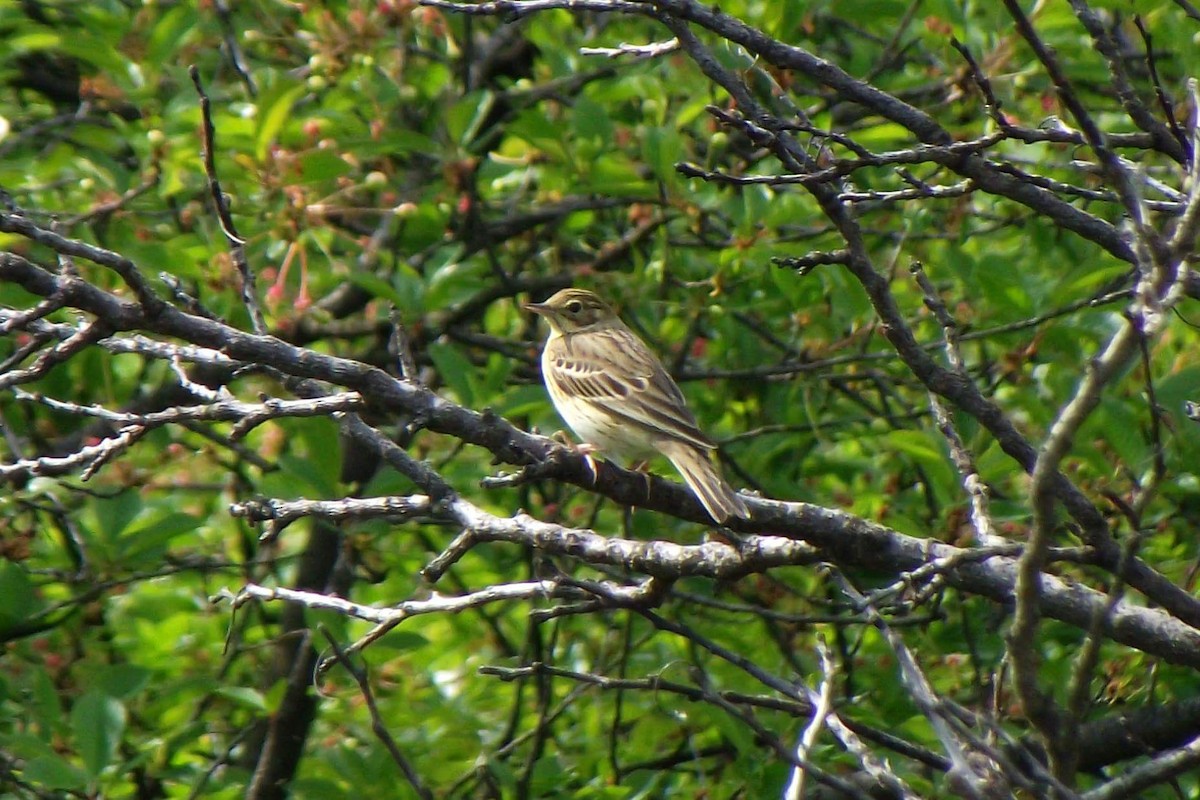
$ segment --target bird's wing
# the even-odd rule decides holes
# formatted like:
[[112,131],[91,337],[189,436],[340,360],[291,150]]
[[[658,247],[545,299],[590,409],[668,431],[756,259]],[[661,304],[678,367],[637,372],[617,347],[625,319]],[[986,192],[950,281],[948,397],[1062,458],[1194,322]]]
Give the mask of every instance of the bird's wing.
[[549,344],[547,355],[554,365],[550,379],[557,381],[564,392],[600,405],[608,412],[644,429],[708,450],[715,446],[699,428],[679,388],[647,347],[629,329],[613,328],[584,335],[564,336]]

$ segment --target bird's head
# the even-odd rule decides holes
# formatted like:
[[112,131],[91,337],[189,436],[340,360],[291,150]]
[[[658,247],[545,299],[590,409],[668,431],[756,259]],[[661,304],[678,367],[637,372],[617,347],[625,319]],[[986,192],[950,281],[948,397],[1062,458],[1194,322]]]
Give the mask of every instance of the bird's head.
[[605,327],[619,322],[615,312],[597,295],[589,291],[571,288],[559,291],[542,303],[528,303],[524,308],[546,318],[553,332],[560,334],[570,334],[586,330]]

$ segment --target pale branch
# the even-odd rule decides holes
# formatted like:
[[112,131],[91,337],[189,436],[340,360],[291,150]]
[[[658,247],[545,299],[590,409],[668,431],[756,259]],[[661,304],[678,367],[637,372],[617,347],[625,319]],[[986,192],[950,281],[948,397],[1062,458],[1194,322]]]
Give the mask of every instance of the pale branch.
[[1122,800],[1141,797],[1146,790],[1153,786],[1171,781],[1175,777],[1196,769],[1200,764],[1200,737],[1196,737],[1181,747],[1161,753],[1148,762],[1141,764],[1114,778],[1108,782],[1082,795],[1082,800]]
[[[1079,733],[1083,721],[1093,702],[1092,684],[1099,661],[1103,642],[1102,630],[1105,616],[1119,603],[1125,591],[1124,572],[1119,568],[1114,580],[1108,591],[1108,600],[1102,608],[1097,608],[1091,625],[1087,631],[1085,640],[1073,659],[1070,679],[1063,711],[1062,730],[1058,733],[1063,743],[1057,747],[1059,755],[1069,758],[1071,775],[1076,771],[1081,753]],[[1141,532],[1136,532],[1126,540],[1123,548],[1122,565],[1127,565],[1135,554],[1142,540]]]
[[168,362],[169,369],[175,376],[179,386],[196,399],[205,403],[212,404],[234,399],[233,395],[224,385],[218,384],[215,388],[211,388],[194,380],[189,376],[181,358],[173,357]]
[[266,499],[250,500],[232,504],[229,513],[236,518],[243,518],[253,524],[269,523],[274,525],[276,534],[298,519],[315,518],[335,523],[342,523],[372,519],[405,520],[415,517],[432,515],[435,503],[425,494],[399,497],[372,497],[368,498],[350,497],[334,500],[288,500]]
[[873,209],[887,204],[919,199],[942,199],[962,197],[975,191],[977,187],[970,178],[951,185],[924,185],[914,188],[885,191],[842,191],[837,194],[837,200],[844,202],[865,205],[869,204]]
[[534,622],[541,623],[554,618],[579,613],[589,613],[603,609],[622,608],[651,608],[661,605],[673,584],[673,580],[654,577],[629,585],[612,581],[585,580],[565,576],[560,579],[564,587],[574,588],[592,596],[572,606],[562,605],[553,608],[533,610],[530,616]]
[[[821,661],[822,670],[819,690],[806,689],[812,711],[809,721],[805,727],[795,748],[795,762],[783,795],[785,800],[802,800],[804,793],[805,772],[804,765],[808,763],[808,755],[814,746],[819,735],[833,709],[833,675],[832,663],[823,657]],[[823,641],[818,634],[818,647],[825,653]]]
[[[1024,544],[1011,543],[958,549],[943,555],[937,555],[931,548],[927,553],[927,560],[915,569],[901,573],[896,581],[870,592],[867,597],[873,606],[882,607],[890,603],[891,599],[923,584],[928,584],[967,564],[984,562],[990,559],[999,558],[1015,560],[1024,550]],[[1092,560],[1091,555],[1086,549],[1072,549],[1060,548],[1056,552],[1060,560],[1087,564]]]
[[130,425],[123,428],[117,433],[94,444],[86,445],[65,456],[43,456],[32,458],[20,458],[10,463],[0,464],[0,480],[15,480],[33,477],[56,477],[79,473],[85,480],[102,466],[131,447],[151,430],[142,425]]
[[215,599],[230,600],[237,608],[251,600],[288,602],[319,610],[330,611],[341,615],[379,624],[399,622],[417,616],[429,614],[450,614],[485,605],[516,600],[524,601],[543,600],[561,596],[564,590],[556,580],[541,580],[499,585],[458,596],[448,596],[435,593],[425,599],[404,601],[382,608],[353,602],[333,595],[246,583],[236,594],[224,589]]
[[1126,58],[1128,54],[1121,51],[1118,44],[1109,33],[1099,15],[1082,0],[1069,0],[1072,10],[1095,44],[1096,48],[1103,56],[1108,65],[1111,84],[1130,119],[1140,128],[1152,137],[1153,147],[1178,162],[1183,163],[1190,159],[1190,153],[1185,150],[1186,145],[1177,138],[1166,124],[1158,120],[1138,95],[1126,67]]
[[35,323],[64,306],[62,298],[52,296],[42,300],[27,310],[19,311],[4,309],[0,309],[0,337],[8,335],[15,331],[27,329]]
[[[1038,628],[1041,578],[1055,526],[1055,510],[1061,497],[1058,482],[1060,464],[1074,445],[1076,435],[1102,399],[1105,390],[1141,351],[1142,343],[1155,337],[1164,329],[1170,310],[1182,295],[1186,277],[1178,247],[1164,246],[1158,235],[1136,214],[1138,250],[1146,254],[1125,320],[1098,356],[1091,360],[1073,397],[1064,405],[1052,423],[1031,471],[1032,483],[1030,493],[1033,521],[1028,548],[1019,561],[1014,619],[1008,637],[1014,683],[1024,711],[1045,739],[1056,774],[1064,780],[1072,773],[1076,751],[1072,732],[1061,730],[1064,724],[1071,728],[1069,712],[1065,717],[1051,696],[1038,687],[1039,659],[1034,645]],[[1051,54],[1042,47],[1029,22],[1011,0],[1004,0],[1022,32],[1054,77],[1060,93],[1070,93]],[[1192,240],[1198,215],[1192,210],[1197,204],[1191,201],[1171,241]],[[1102,159],[1108,154],[1097,130],[1088,132],[1090,143]],[[1110,178],[1126,175],[1114,164],[1110,164]],[[1119,556],[1116,569],[1126,564]],[[1131,193],[1126,202],[1136,202]],[[1129,574],[1121,571],[1122,580]]]
[[[833,187],[819,185],[807,187],[847,242],[847,268],[862,285],[882,323],[881,330],[915,376],[933,392],[949,400],[975,418],[995,436],[1002,449],[1030,473],[1038,461],[1038,450],[1019,432],[1011,419],[970,380],[938,366],[917,342],[897,304],[888,278],[876,269],[866,247],[859,223],[852,210],[836,198]],[[663,0],[657,17],[680,41],[685,51],[711,80],[726,90],[737,102],[748,135],[760,145],[771,148],[787,170],[809,170],[814,162],[780,125],[774,130],[762,126],[776,123],[740,79],[718,61],[681,19],[730,21],[717,10],[702,9],[687,0]],[[1101,510],[1069,479],[1055,468],[1051,481],[1055,492],[1082,527],[1086,542],[1097,549],[1100,565],[1114,570],[1121,554]],[[1200,602],[1142,562],[1136,561],[1129,575],[1129,584],[1192,625],[1200,624]],[[754,49],[738,36],[747,36],[761,44],[762,35],[734,19],[729,30],[718,31],[727,38]],[[809,57],[797,48],[779,45],[786,53],[801,53],[802,61]],[[674,10],[685,8],[678,19],[660,10]],[[944,137],[938,136],[935,142],[944,144]],[[833,76],[841,79],[835,66]]]
[[[881,758],[866,745],[838,711],[834,710],[827,716],[826,723],[830,731],[846,750],[852,753],[858,759],[864,770],[878,785],[890,787],[892,791],[905,798],[918,798],[901,778],[892,771],[887,760]],[[948,764],[941,769],[948,768]]]
[[111,332],[106,323],[96,320],[81,327],[73,334],[41,352],[31,365],[25,368],[9,370],[0,375],[0,390],[11,388],[23,383],[33,382],[43,377],[56,366],[65,362],[97,342],[107,337]]
[[592,531],[548,523],[523,514],[508,519],[491,515],[460,497],[448,502],[448,514],[469,532],[473,542],[504,541],[523,544],[551,554],[570,556],[592,564],[618,566],[658,578],[671,579],[695,575],[725,580],[779,566],[815,563],[820,554],[806,542],[778,536],[748,536],[737,546],[714,541],[696,545],[683,545],[661,540],[641,541],[602,536]]
[[867,613],[873,624],[883,636],[897,659],[901,683],[916,706],[929,722],[951,763],[951,770],[967,787],[973,797],[986,797],[986,775],[982,773],[977,763],[968,758],[967,746],[947,720],[948,711],[900,636],[894,633],[868,599],[835,569],[832,574],[838,586],[858,609]]
[[[892,792],[907,799],[916,797],[909,786],[897,775],[893,772],[889,764],[866,746],[854,729],[838,709],[831,708],[825,718],[825,723],[833,735],[845,749],[856,757],[866,773],[872,777],[877,784],[888,787]],[[825,694],[827,685],[831,684],[837,670],[833,655],[823,637],[817,636],[816,643],[823,678],[820,696]],[[940,767],[943,771],[950,767],[950,763],[939,755]],[[818,702],[818,693],[809,689],[810,702]]]
[[637,61],[660,57],[676,51],[679,47],[679,41],[673,38],[664,41],[641,45],[622,42],[615,47],[582,47],[579,52],[583,55],[603,56],[611,59],[628,56]]
[[796,768],[801,768],[816,781],[839,792],[839,796],[861,800],[871,800],[871,795],[848,780],[819,768],[810,761],[802,761],[796,752],[787,748],[778,737],[756,718],[751,709],[728,702],[715,688],[706,674],[698,668],[691,670],[695,680],[702,692],[702,699],[726,712],[732,718],[740,721],[755,733],[757,743],[774,751],[780,759]]
[[248,403],[234,399],[219,399],[203,405],[174,407],[152,412],[141,413],[117,411],[98,405],[83,405],[17,389],[13,393],[17,400],[39,404],[64,413],[95,418],[123,426],[132,425],[153,428],[175,423],[206,421],[236,422],[232,437],[235,441],[247,435],[253,428],[273,419],[292,417],[325,417],[337,413],[361,409],[364,404],[362,396],[355,392],[342,393],[321,398],[298,400],[267,399],[259,403]]
[[[781,42],[712,6],[691,0],[663,0],[643,3],[641,12],[658,16],[667,24],[673,18],[697,24],[724,39],[742,45],[751,53],[780,68],[794,71],[830,88],[841,97],[908,129],[921,143],[944,146],[953,141],[950,133],[925,112],[874,86],[851,76],[835,63],[819,57],[798,46]],[[980,190],[1009,198],[1052,220],[1058,225],[1096,243],[1123,261],[1134,261],[1133,251],[1115,226],[1056,197],[1046,190],[1003,174],[996,163],[975,155],[967,155],[946,164],[961,176],[972,180]]]
[[[180,360],[212,367],[230,374],[237,370],[248,369],[250,365],[232,359],[215,348],[199,347],[190,344],[166,342],[138,334],[108,336],[97,341],[96,345],[114,354],[133,354],[169,361]],[[35,337],[65,341],[85,328],[87,324],[73,325],[62,323],[52,323],[45,320],[32,320],[20,324],[14,329],[25,329]],[[0,325],[16,319],[21,315],[10,309],[0,309]],[[10,363],[20,363],[21,359],[10,359]],[[208,317],[219,324],[224,324],[214,318]]]
[[[800,542],[775,536],[747,536],[739,547],[713,542],[697,545],[683,545],[662,541],[637,541],[604,536],[592,531],[546,523],[523,515],[507,518],[492,516],[462,498],[454,498],[439,509],[424,496],[337,501],[266,501],[238,506],[237,513],[268,522],[274,514],[292,520],[304,514],[335,520],[382,518],[412,513],[464,526],[464,546],[457,557],[484,541],[506,541],[592,564],[614,566],[660,578],[704,577],[728,580],[789,565],[809,564],[823,555]],[[797,504],[762,501],[764,507],[781,510],[771,527],[785,527],[788,507],[810,522],[800,526],[811,531],[821,517],[840,520],[820,540],[824,554],[846,564],[856,564],[871,569],[895,570],[899,563],[909,564],[911,569],[889,592],[894,593],[940,573],[951,586],[1005,603],[1010,599],[1018,544],[984,550],[959,548],[890,531],[840,512]],[[1101,614],[1106,634],[1115,640],[1178,663],[1200,665],[1200,633],[1155,610],[1121,602],[1110,615]],[[1047,575],[1043,579],[1043,613],[1082,628],[1092,624],[1108,600],[1100,592]],[[1079,552],[1052,551],[1054,558],[1077,559]],[[885,602],[888,592],[872,594],[872,603]]]
[[[668,680],[657,674],[642,678],[619,678],[567,669],[540,662],[518,667],[482,666],[479,673],[496,677],[503,681],[522,680],[539,676],[550,676],[588,684],[607,691],[639,691],[672,693],[693,701],[704,700],[704,693],[695,686]],[[839,717],[842,727],[851,734],[879,745],[934,769],[943,770],[949,766],[943,757],[925,748],[911,743],[892,734],[857,721],[849,717]],[[776,695],[750,694],[729,690],[720,690],[719,696],[731,703],[787,713],[797,717],[806,717],[812,714],[812,706],[809,700],[780,697]]]
[[[1200,158],[1194,158],[1189,169],[1189,185],[1186,208],[1169,240],[1168,245],[1173,256],[1181,261],[1185,260],[1193,255],[1192,251],[1200,226]],[[1193,152],[1200,153],[1200,110],[1193,109],[1191,126],[1192,148]],[[1184,285],[1179,291],[1189,293],[1190,283],[1196,278],[1195,273],[1181,267],[1176,279]],[[1200,101],[1200,81],[1193,77],[1187,83],[1193,106]]]
[[[970,504],[970,517],[979,546],[1002,544],[1003,539],[997,535],[988,507],[988,490],[976,467],[974,458],[960,436],[949,411],[938,395],[930,391],[929,398],[936,425],[949,446],[951,459],[959,473]],[[910,271],[922,292],[926,306],[933,314],[943,331],[947,361],[953,371],[963,376],[967,375],[966,364],[961,351],[959,327],[927,275],[921,263],[914,261],[910,266]]]
[[942,145],[919,145],[903,150],[863,155],[856,159],[837,159],[832,164],[815,171],[796,174],[787,173],[768,175],[754,175],[736,176],[704,169],[688,162],[676,163],[676,170],[686,177],[692,177],[735,185],[798,185],[807,186],[835,182],[864,168],[892,165],[937,164],[947,164],[960,158],[964,155],[983,151],[1006,139],[1004,133],[992,133],[974,140]]
[[[412,415],[424,428],[487,448],[497,459],[517,464],[543,462],[553,454],[557,463],[545,475],[598,492],[627,505],[638,505],[699,522],[707,519],[704,511],[684,487],[659,478],[651,478],[649,496],[645,477],[616,468],[605,468],[595,487],[583,458],[547,439],[523,432],[495,415],[467,410],[411,382],[398,380],[373,367],[290,345],[273,337],[248,334],[211,319],[187,314],[167,304],[150,316],[139,304],[123,301],[71,275],[55,275],[12,253],[0,254],[0,278],[15,282],[44,297],[60,296],[65,304],[104,319],[114,331],[143,330],[191,342],[192,354],[226,363],[264,365],[273,371],[302,378],[312,378],[359,392],[382,410]],[[841,563],[872,564],[897,572],[921,566],[929,552],[925,544],[895,538],[860,519],[827,509],[747,498],[755,517],[736,526],[741,532],[781,531],[823,548]],[[1200,662],[1200,651],[1190,628],[1171,622],[1162,611],[1122,606],[1114,615],[1108,629],[1115,639],[1179,663]],[[1006,603],[1012,590],[1012,568],[999,561],[984,569],[980,564],[954,573],[950,584]],[[1094,600],[1083,587],[1050,583],[1058,591],[1046,600],[1046,614],[1082,627],[1089,624]],[[1170,612],[1186,620],[1195,601],[1159,575],[1135,563],[1131,586],[1147,586],[1146,576],[1186,597],[1186,603],[1166,603]],[[166,356],[189,359],[183,346],[162,345]],[[512,529],[492,532],[498,536],[516,536]],[[1174,599],[1150,586],[1152,596]]]
[[[778,267],[795,270],[801,275],[806,275],[818,266],[833,264],[845,264],[850,256],[845,250],[835,250],[833,251],[812,251],[801,256],[773,257],[771,262]],[[802,366],[807,369],[807,364]]]
[[1060,100],[1070,112],[1083,134],[1089,148],[1095,153],[1105,176],[1120,196],[1126,212],[1133,223],[1138,237],[1153,251],[1158,249],[1154,245],[1158,235],[1147,226],[1141,195],[1136,187],[1129,168],[1112,151],[1093,116],[1079,99],[1070,81],[1059,64],[1056,56],[1039,37],[1031,22],[1016,0],[1002,0],[1021,35],[1032,50],[1053,82]]
[[958,471],[970,505],[969,517],[976,536],[976,543],[982,546],[991,546],[1003,542],[1004,538],[998,535],[989,510],[989,488],[979,473],[972,455],[960,436],[950,413],[938,396],[930,393],[930,403],[936,425],[950,448],[951,459]]
[[423,800],[432,800],[435,796],[422,779],[409,758],[404,755],[395,739],[390,733],[377,705],[365,667],[357,667],[350,657],[339,644],[336,638],[322,626],[321,631],[325,637],[337,660],[353,678],[367,706],[371,719],[373,731],[416,793]]

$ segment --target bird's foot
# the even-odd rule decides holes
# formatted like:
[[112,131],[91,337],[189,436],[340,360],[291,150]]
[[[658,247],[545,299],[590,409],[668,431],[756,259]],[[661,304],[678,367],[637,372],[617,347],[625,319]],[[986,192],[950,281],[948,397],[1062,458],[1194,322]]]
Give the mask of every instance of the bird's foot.
[[630,465],[630,469],[640,474],[644,480],[647,502],[649,502],[652,488],[652,477],[649,471],[649,460],[642,459]]
[[558,430],[550,438],[568,448],[572,449],[583,457],[589,473],[593,487],[598,482],[598,466],[597,461],[593,454],[600,452],[597,447],[589,443],[573,443],[564,431]]
[[582,443],[576,446],[576,451],[582,455],[590,473],[593,486],[595,486],[598,480],[598,465],[596,459],[593,454],[599,451],[596,447],[587,443]]

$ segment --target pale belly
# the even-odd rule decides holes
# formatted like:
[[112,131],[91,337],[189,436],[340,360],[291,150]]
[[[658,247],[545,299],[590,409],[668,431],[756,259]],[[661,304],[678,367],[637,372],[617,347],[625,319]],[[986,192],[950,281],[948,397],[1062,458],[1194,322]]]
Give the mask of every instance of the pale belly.
[[548,387],[557,411],[578,438],[594,447],[613,460],[642,460],[652,457],[656,452],[647,440],[644,432],[632,423],[615,418],[595,403],[565,396],[553,387]]

